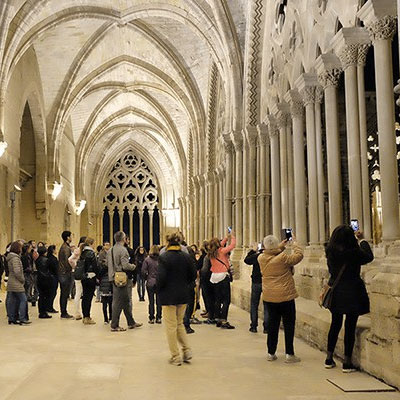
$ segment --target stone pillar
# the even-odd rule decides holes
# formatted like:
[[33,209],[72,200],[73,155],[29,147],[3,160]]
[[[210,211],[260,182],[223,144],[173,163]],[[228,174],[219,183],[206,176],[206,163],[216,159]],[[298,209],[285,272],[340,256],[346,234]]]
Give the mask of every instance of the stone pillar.
[[151,209],[149,211],[149,234],[150,238],[149,239],[149,243],[150,247],[153,246],[153,221],[154,211],[155,210]]
[[213,173],[209,173],[206,175],[207,195],[207,213],[206,211],[207,219],[207,231],[206,236],[202,240],[206,239],[208,240],[213,237],[213,233],[215,229],[215,223],[214,209],[216,209],[215,196],[215,191],[216,191],[214,178]]
[[322,133],[322,127],[321,104],[323,100],[323,91],[322,87],[318,86],[316,87],[315,106],[315,116],[316,138],[317,171],[318,191],[318,207],[319,229],[319,241],[321,244],[325,242],[327,238],[326,236],[325,217],[325,182],[324,163],[323,156]]
[[367,128],[366,102],[365,95],[365,67],[367,55],[370,45],[364,45],[359,47],[358,54],[357,72],[358,84],[359,110],[360,134],[360,144],[361,166],[362,192],[363,222],[362,229],[367,240],[372,240],[371,211],[371,200],[369,180],[368,151]]
[[133,245],[133,212],[135,212],[131,209],[127,212],[129,212],[129,234],[131,245]]
[[270,225],[269,204],[267,208],[267,189],[269,192],[270,163],[269,165],[269,139],[267,126],[263,124],[258,126],[259,144],[259,161],[260,167],[258,173],[260,178],[260,182],[258,202],[258,213],[259,217],[258,224],[258,237],[261,241],[266,235],[270,233]]
[[144,211],[145,210],[141,209],[139,211],[139,240],[140,246],[143,246],[143,217]]
[[273,227],[272,232],[279,240],[281,236],[282,223],[281,216],[281,199],[280,176],[279,144],[279,131],[276,125],[275,119],[271,116],[269,119],[269,126],[271,163],[271,175],[272,209],[272,215]]
[[200,176],[199,178],[200,188],[199,195],[200,193],[200,219],[199,223],[200,227],[199,232],[199,242],[201,242],[206,239],[206,233],[205,229],[206,219],[206,199],[205,184],[205,180],[204,176]]
[[[216,236],[221,237],[223,237],[224,231],[227,229],[223,227],[226,225],[227,226],[229,225],[225,222],[224,207],[225,196],[224,191],[224,176],[222,171],[219,178],[219,227],[217,233],[216,231]],[[231,206],[231,202],[230,205],[228,206]]]
[[114,234],[113,229],[113,216],[114,212],[113,211],[109,211],[109,228],[110,242],[111,246],[114,242],[114,237],[113,239]]
[[[229,135],[224,135],[225,157],[225,180],[224,178],[225,186],[224,213],[225,213],[224,222],[226,226],[232,226],[232,195],[233,167],[233,154],[234,148],[231,140]],[[225,227],[222,227],[223,231],[224,232]]]
[[295,205],[294,182],[294,173],[293,150],[293,140],[291,120],[288,118],[286,131],[287,133],[287,154],[288,176],[288,196],[289,218],[289,225],[296,233],[295,216]]
[[256,153],[257,131],[257,127],[246,127],[246,134],[249,147],[248,156],[249,154],[248,165],[248,172],[247,176],[248,180],[248,212],[249,232],[247,245],[251,246],[256,240],[257,235],[256,206],[256,179],[257,175],[256,164],[256,159],[257,155]]
[[236,231],[237,247],[242,247],[243,243],[242,239],[243,219],[243,204],[242,200],[243,192],[243,140],[241,134],[235,134],[234,137],[234,142],[236,157],[236,161],[235,165],[236,171],[236,178],[235,195],[236,199],[235,210],[236,213],[235,218],[235,223],[236,225],[233,229]]
[[243,133],[243,151],[242,174],[243,175],[242,182],[243,187],[242,190],[242,217],[243,221],[242,226],[242,241],[243,247],[249,246],[249,215],[248,192],[248,188],[250,176],[249,171],[249,146],[244,130]]
[[193,202],[193,197],[194,196],[190,195],[186,197],[187,205],[187,221],[189,221],[189,242],[191,243],[195,243],[194,234],[194,221]]
[[304,144],[305,146],[304,129],[304,109],[302,99],[297,90],[291,90],[285,95],[285,99],[290,105],[293,128],[293,150],[294,176],[295,208],[295,221],[297,241],[302,245],[307,245],[307,217],[306,194],[307,188],[305,170],[306,170]]
[[338,109],[337,88],[342,71],[340,61],[333,53],[321,55],[317,61],[316,66],[318,73],[318,79],[324,90],[325,98],[326,141],[327,155],[327,172],[329,204],[329,235],[339,225],[343,223],[342,200],[341,163],[339,131]]
[[193,219],[194,229],[194,243],[198,243],[200,239],[199,237],[200,221],[200,193],[198,177],[195,177],[193,181],[194,183],[193,187],[194,189],[193,207],[194,211]]
[[395,121],[395,115],[393,91],[393,65],[391,44],[396,28],[396,6],[394,2],[387,2],[383,5],[378,2],[370,0],[358,13],[359,17],[363,20],[370,34],[374,46],[376,79],[376,92],[378,123],[379,152],[382,198],[382,217],[383,221],[382,238],[384,242],[388,243],[400,239],[399,193],[398,186],[398,176],[396,138],[394,125]]
[[359,112],[358,89],[357,71],[358,57],[358,50],[361,45],[369,44],[368,34],[364,28],[342,28],[335,37],[333,43],[334,49],[341,61],[345,76],[346,110],[347,143],[348,157],[349,182],[350,202],[350,218],[359,220],[363,224],[362,195],[361,163],[360,148],[360,133]]
[[309,232],[309,245],[314,246],[319,244],[319,236],[318,191],[317,165],[316,142],[315,119],[315,88],[317,85],[317,79],[315,75],[311,74],[304,74],[297,80],[296,84],[302,94],[304,103],[306,110],[306,126],[307,148],[307,161],[308,183],[308,210]]
[[122,231],[123,231],[123,220],[124,210],[123,208],[118,210],[119,216],[119,230]]

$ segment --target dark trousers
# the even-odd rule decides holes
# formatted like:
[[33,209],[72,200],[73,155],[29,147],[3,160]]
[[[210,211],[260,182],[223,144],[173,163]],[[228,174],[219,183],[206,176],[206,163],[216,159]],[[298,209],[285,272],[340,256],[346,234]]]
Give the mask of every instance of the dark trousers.
[[82,313],[84,318],[90,318],[90,312],[91,308],[92,300],[93,299],[96,286],[96,279],[94,278],[82,279],[82,288],[83,292],[82,297]]
[[25,321],[27,312],[27,298],[25,292],[7,292],[6,303],[6,308],[8,317],[8,321],[12,322],[21,321]]
[[38,309],[39,315],[45,315],[49,309],[51,296],[52,292],[52,281],[42,282],[39,281],[38,284],[39,297],[38,300]]
[[290,355],[294,355],[294,347],[293,343],[294,339],[295,325],[296,315],[295,300],[278,303],[267,302],[267,306],[269,315],[269,324],[267,344],[269,354],[275,354],[276,352],[278,341],[279,330],[281,319],[283,320],[285,339],[285,346],[286,354]]
[[139,298],[140,299],[144,299],[145,295],[145,281],[142,276],[140,272],[138,272],[137,275],[137,290]]
[[[104,322],[108,322],[107,323],[112,319],[112,305],[113,297],[111,296],[101,296],[102,308],[103,312]],[[107,311],[107,307],[108,309],[108,314]]]
[[213,318],[214,320],[215,310],[215,294],[214,285],[210,281],[205,279],[205,280],[201,281],[201,290],[206,310],[208,314],[208,318],[212,320]]
[[157,288],[153,287],[147,287],[147,291],[149,300],[149,308],[148,306],[149,314],[149,320],[153,320],[155,315],[155,302],[156,304],[156,318],[161,320],[162,316],[162,307],[159,300],[159,297],[155,290]]
[[214,318],[219,319],[225,321],[227,320],[229,308],[231,300],[230,279],[228,275],[224,280],[216,284],[214,284],[215,302]]
[[[262,292],[262,283],[252,283],[251,294],[250,315],[251,321],[251,325],[250,323],[251,328],[257,328],[258,324],[258,312],[259,304]],[[268,330],[269,320],[268,309],[266,303],[267,302],[263,302],[264,315],[264,319],[263,326],[264,330]]]
[[[113,290],[112,313],[112,317],[111,328],[116,328],[119,326],[119,322],[121,311],[123,311],[127,320],[128,326],[132,326],[135,322],[132,315],[132,308],[130,304],[128,289],[128,285],[124,287],[118,287],[113,283]],[[131,291],[131,285],[130,288]]]
[[190,291],[188,303],[186,307],[184,318],[183,320],[185,328],[186,327],[190,327],[190,320],[194,310],[196,298],[195,300],[195,289],[194,287],[190,289]]
[[67,304],[70,293],[72,277],[71,274],[60,274],[59,276],[60,290],[60,308],[61,316],[63,316],[67,314]]
[[52,282],[51,293],[49,301],[49,307],[48,311],[50,311],[54,309],[54,302],[57,292],[58,284],[58,280],[57,276],[52,276]]
[[[344,343],[345,351],[345,356],[349,357],[351,358],[355,342],[355,334],[357,322],[359,316],[356,314],[346,314],[345,327]],[[333,353],[335,349],[339,333],[342,327],[344,314],[332,313],[332,320],[328,336],[328,352]]]

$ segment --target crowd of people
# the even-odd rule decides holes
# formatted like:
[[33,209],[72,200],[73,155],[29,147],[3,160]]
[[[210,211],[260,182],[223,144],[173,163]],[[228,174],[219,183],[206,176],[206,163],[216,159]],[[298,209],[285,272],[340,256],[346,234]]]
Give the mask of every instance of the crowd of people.
[[[93,298],[102,303],[104,324],[109,324],[112,332],[127,331],[120,324],[120,315],[123,310],[129,330],[143,326],[134,320],[132,294],[135,285],[139,301],[145,301],[145,294],[147,290],[149,324],[161,324],[164,319],[169,348],[171,353],[170,364],[179,365],[192,359],[192,352],[186,336],[195,332],[192,325],[204,323],[223,329],[231,330],[236,328],[228,320],[233,272],[230,256],[236,245],[235,233],[230,231],[223,240],[216,238],[204,242],[200,249],[195,245],[188,246],[181,232],[169,235],[165,246],[152,245],[148,253],[142,245],[135,250],[130,247],[128,238],[122,230],[114,235],[114,246],[107,242],[95,249],[94,239],[82,236],[76,246],[72,241],[72,232],[64,231],[61,236],[64,241],[56,256],[56,246],[39,242],[18,240],[8,245],[4,256],[0,256],[0,268],[5,271],[7,286],[6,308],[9,324],[30,325],[30,310],[37,305],[39,318],[48,319],[58,312],[54,307],[55,298],[59,290],[60,318],[82,320],[85,325],[92,325],[96,323],[91,316]],[[275,361],[281,320],[284,326],[286,363],[300,362],[294,351],[294,341],[296,314],[295,298],[298,297],[293,276],[295,267],[303,258],[303,251],[294,238],[282,241],[270,234],[262,242],[254,244],[243,261],[253,267],[251,279],[250,332],[256,333],[258,326],[258,308],[262,298],[264,314],[263,333],[267,334],[267,361]],[[343,365],[343,372],[352,372],[356,369],[352,363],[352,358],[357,320],[359,316],[369,312],[368,295],[360,275],[360,266],[373,261],[371,248],[360,231],[354,232],[348,225],[341,225],[335,229],[326,248],[329,271],[331,276],[329,284],[335,287],[330,307],[332,322],[328,337],[326,368],[332,368],[336,366],[333,356],[339,333],[345,316],[345,359]],[[205,307],[201,315],[203,322],[195,315],[200,308],[200,296]],[[69,298],[74,299],[73,316],[67,311]],[[182,356],[179,349],[179,343],[182,348]]]

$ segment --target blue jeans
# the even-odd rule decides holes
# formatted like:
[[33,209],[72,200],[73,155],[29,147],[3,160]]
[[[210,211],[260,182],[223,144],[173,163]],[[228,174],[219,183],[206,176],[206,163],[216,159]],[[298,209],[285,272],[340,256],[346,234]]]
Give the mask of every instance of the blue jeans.
[[[261,296],[262,292],[262,283],[252,283],[251,294],[251,302],[250,313],[251,321],[250,328],[257,328],[258,324],[258,309]],[[264,314],[264,322],[263,324],[264,330],[268,330],[269,320],[269,315],[267,307],[265,302],[263,302]]]
[[10,322],[23,321],[27,321],[27,298],[25,292],[7,292],[6,305],[8,319]]

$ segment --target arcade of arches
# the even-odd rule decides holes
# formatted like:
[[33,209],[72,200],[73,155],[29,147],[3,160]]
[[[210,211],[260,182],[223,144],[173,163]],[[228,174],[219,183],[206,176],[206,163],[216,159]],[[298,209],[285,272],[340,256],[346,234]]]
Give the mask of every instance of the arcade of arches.
[[[400,117],[396,103],[400,73],[397,0],[0,0],[0,151],[5,150],[0,160],[0,249],[4,249],[11,236],[60,244],[60,232],[69,228],[75,235],[90,234],[100,243],[118,229],[124,229],[138,246],[161,242],[167,233],[181,228],[189,243],[200,243],[208,237],[221,236],[231,224],[237,233],[238,247],[232,256],[236,276],[232,288],[233,303],[247,310],[249,306],[249,271],[242,261],[247,248],[270,232],[279,235],[282,227],[293,227],[306,255],[295,274],[299,293],[297,335],[323,350],[329,325],[329,313],[318,309],[316,299],[327,272],[322,246],[335,226],[357,218],[368,240],[374,244],[375,261],[362,271],[371,299],[371,313],[363,318],[357,333],[356,361],[368,372],[400,388],[400,220],[399,205]],[[10,198],[16,184],[23,190],[16,194],[13,230]]]

